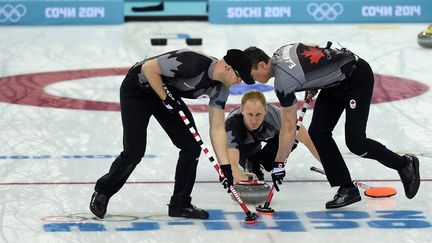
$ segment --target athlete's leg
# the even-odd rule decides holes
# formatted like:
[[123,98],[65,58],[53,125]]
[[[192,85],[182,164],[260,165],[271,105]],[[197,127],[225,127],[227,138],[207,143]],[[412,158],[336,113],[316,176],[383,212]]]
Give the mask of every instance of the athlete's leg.
[[309,134],[317,150],[328,179],[331,186],[339,186],[348,184],[352,182],[349,171],[341,154],[332,136],[332,132],[338,121],[344,109],[343,103],[333,95],[334,89],[324,90],[321,91],[316,100],[311,124],[309,128]]
[[122,84],[120,94],[121,113],[123,128],[123,150],[121,153],[112,164],[108,173],[101,177],[97,182],[94,190],[101,193],[109,197],[116,193],[124,184],[136,166],[141,160],[144,155],[146,147],[147,127],[148,123],[153,111],[150,107],[154,107],[157,102],[156,98],[148,92],[143,91],[135,82],[137,82],[127,76]]
[[364,60],[360,59],[358,63],[359,67],[352,78],[349,82],[349,89],[345,96],[346,117],[345,130],[345,141],[350,151],[362,157],[376,160],[386,166],[397,170],[403,168],[406,162],[404,158],[388,149],[382,144],[374,140],[367,138],[366,133],[366,128],[368,119],[370,104],[372,96],[374,83],[374,77],[369,65]]
[[[163,110],[158,110],[154,115],[157,120],[161,125],[175,146],[180,149],[176,167],[175,182],[173,196],[171,202],[179,207],[185,207],[190,206],[191,198],[190,196],[195,182],[197,166],[200,155],[201,149],[193,136],[178,114],[174,114],[165,109]],[[190,122],[196,128],[192,115],[185,104],[180,100],[179,100],[182,104],[182,109]]]

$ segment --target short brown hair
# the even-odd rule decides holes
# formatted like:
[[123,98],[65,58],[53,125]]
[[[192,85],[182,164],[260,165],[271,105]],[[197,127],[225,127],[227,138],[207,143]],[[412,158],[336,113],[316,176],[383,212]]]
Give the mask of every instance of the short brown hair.
[[257,68],[258,63],[262,61],[266,63],[266,65],[269,61],[270,57],[262,50],[254,46],[252,46],[244,50],[244,52],[250,59],[252,64],[252,68],[255,69]]
[[242,96],[241,102],[242,108],[248,100],[252,100],[252,99],[260,101],[263,105],[265,107],[267,106],[266,99],[264,95],[261,91],[257,90],[252,90],[247,92]]

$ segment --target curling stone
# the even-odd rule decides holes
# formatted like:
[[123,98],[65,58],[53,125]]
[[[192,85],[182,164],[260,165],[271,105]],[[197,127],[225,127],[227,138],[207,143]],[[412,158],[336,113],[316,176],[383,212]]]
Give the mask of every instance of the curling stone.
[[[234,187],[237,193],[244,202],[250,204],[261,204],[265,202],[266,200],[271,187],[266,183],[263,181],[254,180],[251,180],[247,181],[241,181],[235,184]],[[235,197],[231,194],[231,198],[236,201]]]
[[426,48],[432,48],[432,25],[430,25],[426,30],[418,34],[418,44],[423,47]]

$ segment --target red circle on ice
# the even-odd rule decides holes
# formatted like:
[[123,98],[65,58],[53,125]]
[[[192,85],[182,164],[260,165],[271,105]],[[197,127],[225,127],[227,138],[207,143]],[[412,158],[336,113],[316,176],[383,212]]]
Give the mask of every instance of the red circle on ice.
[[[25,74],[12,76],[0,77],[0,102],[15,104],[53,108],[86,110],[105,111],[119,111],[120,107],[119,103],[113,102],[97,101],[65,97],[52,95],[45,92],[44,88],[48,85],[58,82],[97,77],[102,77],[120,75],[125,75],[129,68],[106,68],[104,69],[90,69],[61,71]],[[372,99],[372,103],[380,103],[411,98],[425,93],[430,87],[417,81],[391,76],[375,74],[375,85]],[[203,104],[190,104],[189,107],[192,112],[207,112],[207,105]],[[226,110],[229,111],[239,106],[238,104],[226,104]],[[299,102],[299,108],[303,102]]]

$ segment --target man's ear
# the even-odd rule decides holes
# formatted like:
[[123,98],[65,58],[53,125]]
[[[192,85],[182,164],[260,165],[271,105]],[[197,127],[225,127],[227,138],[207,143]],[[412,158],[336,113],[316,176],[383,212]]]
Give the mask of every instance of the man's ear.
[[257,66],[257,67],[265,70],[266,68],[267,70],[268,64],[263,61],[260,61]]

